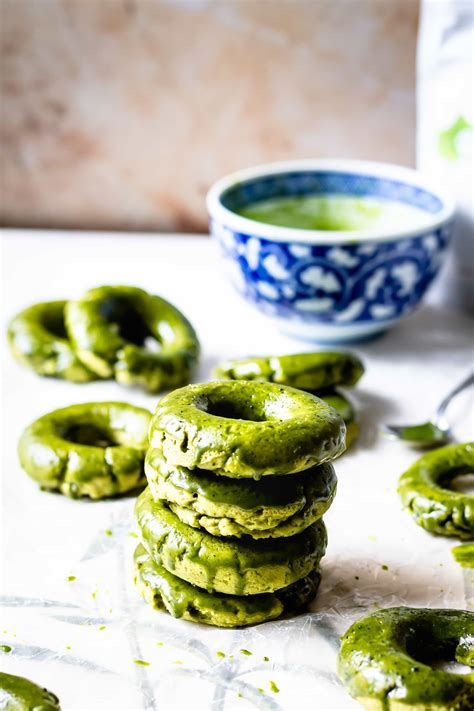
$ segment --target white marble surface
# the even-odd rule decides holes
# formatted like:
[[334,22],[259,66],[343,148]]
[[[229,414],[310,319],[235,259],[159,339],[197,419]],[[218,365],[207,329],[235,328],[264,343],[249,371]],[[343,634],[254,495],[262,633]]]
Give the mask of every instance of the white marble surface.
[[[153,408],[157,399],[107,381],[81,385],[43,379],[13,362],[2,337],[2,597],[2,643],[12,646],[12,653],[0,655],[3,669],[38,680],[59,694],[64,710],[207,709],[311,709],[342,709],[358,708],[334,677],[337,638],[353,619],[376,606],[400,605],[466,607],[462,572],[451,559],[452,542],[425,534],[401,508],[395,489],[399,475],[417,456],[407,448],[379,437],[378,424],[383,420],[415,421],[425,418],[447,390],[467,373],[473,354],[472,320],[427,305],[379,340],[356,347],[368,369],[354,395],[360,411],[362,434],[357,445],[335,464],[340,481],[336,501],[326,517],[330,546],[323,562],[323,584],[311,612],[298,618],[234,632],[211,629],[176,620],[147,608],[131,585],[131,554],[136,541],[128,535],[133,523],[133,501],[79,502],[40,492],[17,465],[16,444],[23,428],[39,415],[65,405],[93,400],[121,399]],[[119,235],[4,231],[2,239],[3,273],[3,324],[20,309],[36,301],[79,296],[87,288],[108,283],[130,283],[166,296],[185,312],[196,327],[202,343],[202,361],[195,380],[207,380],[220,357],[307,350],[309,346],[283,336],[235,294],[225,278],[215,246],[203,237]],[[472,398],[461,395],[449,412],[457,437],[472,438]],[[135,659],[146,660],[150,666],[136,665]],[[270,679],[275,682],[280,692],[270,690]],[[242,647],[253,653],[243,656]]]
[[413,165],[415,150],[415,62],[418,10],[417,0],[333,0],[324,3],[313,0],[108,0],[71,1],[1,0],[0,53],[4,81],[0,87],[1,118],[2,194],[0,217],[2,224],[194,232],[206,229],[205,192],[216,179],[235,170],[277,159],[344,156]]

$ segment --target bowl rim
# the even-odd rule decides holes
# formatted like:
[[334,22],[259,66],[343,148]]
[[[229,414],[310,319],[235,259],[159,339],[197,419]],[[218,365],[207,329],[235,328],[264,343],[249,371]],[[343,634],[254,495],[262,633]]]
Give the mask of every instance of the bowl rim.
[[[261,164],[234,172],[216,181],[209,190],[206,197],[206,205],[210,218],[219,222],[236,232],[264,238],[274,241],[321,244],[321,245],[350,244],[357,242],[375,242],[394,241],[427,233],[437,229],[452,219],[455,215],[456,205],[449,195],[434,182],[415,169],[395,164],[372,161],[345,159],[304,159],[283,161]],[[356,175],[369,175],[403,181],[409,185],[421,188],[435,195],[442,204],[442,209],[423,225],[413,228],[398,229],[394,227],[378,231],[370,230],[324,231],[277,226],[243,217],[225,207],[221,200],[224,191],[239,183],[253,178],[294,171],[335,170]]]

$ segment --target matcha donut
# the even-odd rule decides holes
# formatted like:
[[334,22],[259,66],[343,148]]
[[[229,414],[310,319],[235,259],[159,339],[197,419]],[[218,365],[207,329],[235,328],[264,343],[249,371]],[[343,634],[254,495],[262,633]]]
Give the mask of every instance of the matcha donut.
[[67,335],[64,320],[66,301],[53,301],[32,305],[15,316],[11,321],[8,328],[7,337],[10,348],[15,358],[23,364],[31,368],[39,375],[60,378],[79,383],[93,380],[98,377],[82,363],[77,356]]
[[18,676],[0,672],[0,708],[4,711],[60,711],[59,699],[50,691],[37,685],[33,682],[25,678]]
[[430,663],[441,659],[450,660],[474,667],[474,613],[456,610],[412,608],[398,607],[385,609],[366,616],[355,622],[344,635],[338,659],[338,672],[349,693],[370,711],[407,711],[411,709],[418,711],[471,711],[474,707],[474,673],[460,674],[433,668]]
[[347,352],[314,352],[290,355],[259,357],[229,360],[220,363],[214,371],[215,377],[219,379],[258,381],[272,382],[306,390],[316,390],[341,385],[351,386],[355,385],[365,371],[361,362],[354,354]]
[[135,568],[135,581],[144,599],[156,610],[166,610],[174,617],[205,624],[230,628],[257,624],[278,618],[284,613],[295,612],[303,608],[315,597],[320,581],[320,574],[318,568],[314,568],[309,575],[284,589],[276,592],[247,596],[227,595],[220,593],[210,593],[194,586],[170,573],[162,566],[153,561],[143,545],[139,544],[134,554]]
[[161,501],[154,502],[149,487],[138,497],[135,509],[138,524],[141,530],[142,542],[154,561],[178,577],[200,588],[233,595],[251,595],[270,592],[286,587],[309,574],[317,565],[324,554],[327,540],[324,524],[321,519],[298,535],[287,538],[284,545],[278,540],[224,539],[213,536],[203,530],[190,527],[184,523]]
[[451,445],[429,452],[416,461],[399,479],[398,492],[404,505],[414,517],[416,523],[432,533],[448,536],[455,536],[467,540],[474,540],[474,495],[460,492],[447,488],[455,477],[474,472],[474,443],[464,443]]
[[151,414],[146,410],[125,403],[115,402],[100,402],[69,406],[44,415],[26,428],[21,436],[18,449],[20,462],[24,470],[46,490],[56,490],[73,498],[84,496],[97,499],[124,493],[144,484],[144,458],[147,446],[147,432]]
[[149,294],[142,289],[126,286],[104,286],[89,290],[80,300],[67,302],[66,311],[66,324],[69,335],[79,357],[84,364],[101,378],[113,377],[122,384],[138,385],[152,393],[174,388],[189,382],[191,370],[198,358],[199,348],[197,337],[191,325],[180,311],[161,297]]
[[256,479],[266,475],[292,474],[331,459],[343,452],[345,444],[345,426],[341,418],[333,409],[311,394],[286,386],[260,382],[234,381],[190,385],[168,394],[159,403],[150,426],[150,445],[162,450],[164,457],[174,465],[212,470],[228,477],[252,477]]
[[321,399],[336,410],[345,422],[346,428],[346,448],[347,450],[359,434],[360,430],[355,410],[348,398],[336,390],[328,390],[330,391],[315,392],[313,394]]
[[150,448],[145,459],[145,471],[152,496],[156,500],[166,500],[174,513],[184,522],[194,527],[203,528],[211,534],[219,536],[235,536],[250,535],[254,538],[285,537],[297,534],[319,519],[330,506],[335,495],[337,481],[333,466],[328,462],[289,477],[266,477],[258,482],[252,479],[237,480],[225,477],[218,477],[214,473],[200,469],[190,470],[183,467],[170,465],[164,458],[160,450]]

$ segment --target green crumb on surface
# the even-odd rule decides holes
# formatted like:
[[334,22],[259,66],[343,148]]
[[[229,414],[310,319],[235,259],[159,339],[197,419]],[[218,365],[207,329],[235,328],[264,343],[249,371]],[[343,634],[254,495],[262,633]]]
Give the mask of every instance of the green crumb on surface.
[[0,645],[0,651],[1,651],[5,653],[10,653],[12,650],[11,646],[7,645]]
[[243,694],[240,692],[237,693],[238,698],[243,698]]
[[136,539],[137,537],[138,539],[138,534],[132,531],[128,533],[128,536]]
[[275,693],[279,693],[280,690],[276,684],[273,680],[270,680],[270,690]]
[[387,571],[389,570],[389,566],[385,564],[384,564],[381,566],[382,570]]
[[252,652],[246,649],[241,649],[240,652],[244,655],[248,656],[252,656]]
[[76,576],[72,575],[68,576],[67,580],[68,582],[72,582],[76,581]]
[[230,655],[229,658],[231,660],[235,659],[234,658],[234,655]]
[[113,535],[113,531],[110,529],[105,529],[104,533],[108,536],[112,536]]
[[143,666],[149,666],[150,664],[149,662],[139,659],[135,659],[134,662],[135,664]]
[[257,691],[263,694],[264,693],[264,689],[260,687],[257,687]]
[[64,648],[67,650],[71,650],[71,645],[70,647],[69,645]]
[[156,642],[156,646],[162,647],[163,645],[164,647],[164,643],[162,642]]
[[225,653],[224,653],[221,651],[217,651],[216,654],[216,656],[220,658],[224,658],[226,657]]
[[264,656],[263,659],[264,662],[268,662],[270,661],[268,656]]
[[182,665],[183,663],[182,661],[178,660],[174,661],[174,664],[177,665]]
[[98,631],[104,630],[107,628],[105,627],[107,626],[103,625],[98,628],[100,630]]

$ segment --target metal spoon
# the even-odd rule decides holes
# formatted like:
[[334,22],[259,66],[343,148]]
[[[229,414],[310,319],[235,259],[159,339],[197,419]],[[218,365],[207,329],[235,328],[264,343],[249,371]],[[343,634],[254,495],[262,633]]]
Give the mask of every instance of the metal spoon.
[[444,415],[452,399],[463,390],[474,384],[474,371],[470,375],[449,392],[439,405],[432,418],[427,422],[416,425],[394,425],[386,424],[382,425],[382,431],[392,438],[402,440],[411,445],[425,448],[443,445],[452,440],[453,436],[448,421]]

